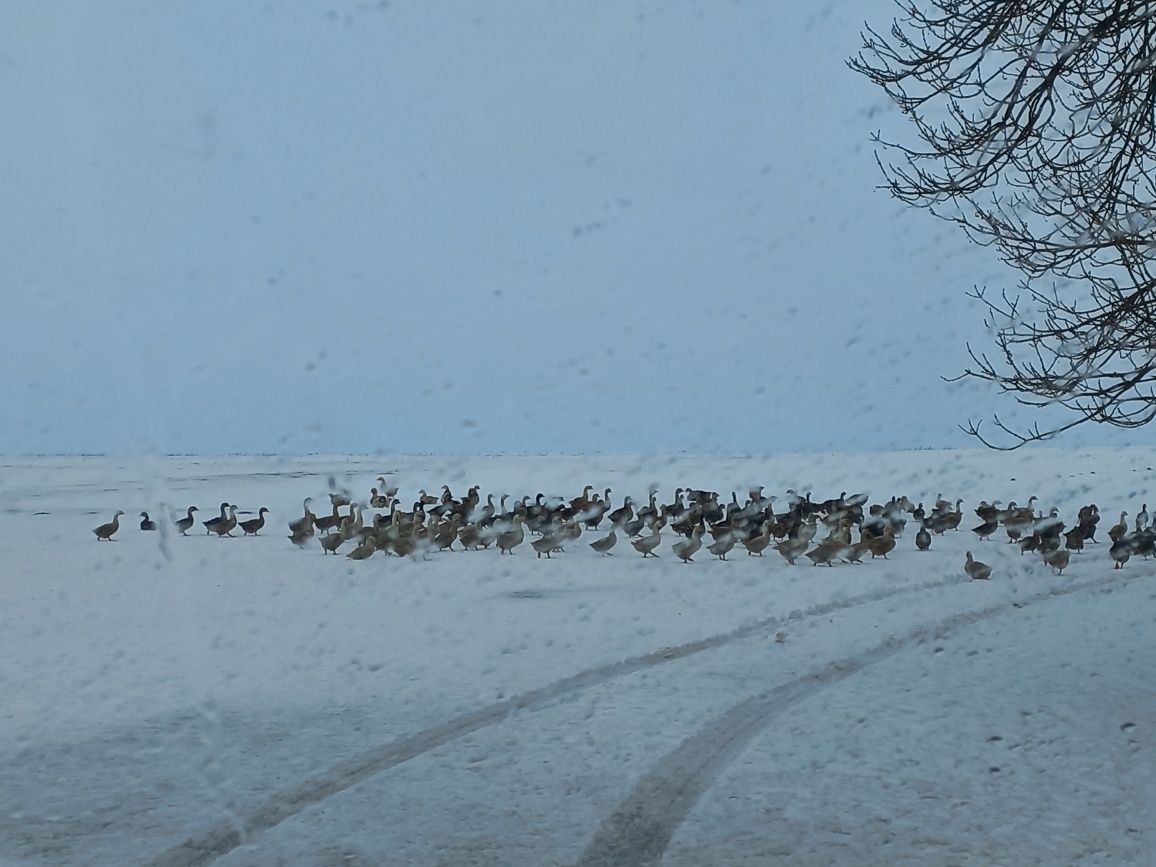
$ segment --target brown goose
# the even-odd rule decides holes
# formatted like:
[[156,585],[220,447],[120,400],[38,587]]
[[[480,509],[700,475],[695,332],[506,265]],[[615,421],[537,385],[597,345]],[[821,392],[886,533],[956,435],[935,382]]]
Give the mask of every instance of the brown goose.
[[725,562],[726,556],[735,546],[736,542],[736,534],[733,532],[729,532],[722,535],[707,548],[709,552]]
[[214,523],[209,529],[217,534],[219,538],[228,537],[233,538],[230,533],[237,525],[236,515],[237,505],[229,505],[229,515],[224,520]]
[[613,525],[607,536],[589,543],[589,546],[596,552],[602,555],[613,555],[611,550],[617,544],[617,537]]
[[242,529],[244,535],[256,535],[265,526],[265,514],[270,510],[265,507],[260,507],[258,518],[248,520],[240,522],[238,526]]
[[764,521],[762,525],[760,533],[750,538],[743,541],[749,556],[757,556],[762,557],[763,553],[770,544],[771,534],[771,521]]
[[[339,505],[335,500],[332,505],[332,510],[330,515],[317,516],[314,521],[314,527],[318,530],[325,534],[339,526],[343,517],[338,513]],[[343,503],[340,505],[348,505]]]
[[966,552],[965,573],[973,580],[986,580],[990,579],[991,571],[991,567],[979,561],[974,560],[970,551]]
[[631,540],[631,543],[635,550],[642,554],[644,559],[649,556],[659,557],[654,551],[659,547],[661,540],[661,524],[657,521],[652,527],[650,535]]
[[481,529],[478,524],[467,524],[460,527],[458,537],[460,542],[465,550],[476,550],[482,547],[488,548],[490,540],[482,537]]
[[303,548],[314,535],[312,523],[312,514],[307,517],[305,524],[299,529],[292,532],[288,538],[293,544]]
[[288,524],[289,529],[292,534],[296,534],[303,531],[308,530],[310,535],[312,534],[316,517],[312,512],[310,508],[312,498],[306,498],[303,502],[303,517],[293,521]]
[[789,538],[777,544],[775,548],[787,561],[791,566],[795,565],[795,560],[804,553],[810,543],[810,539],[806,539],[801,538]]
[[587,484],[583,489],[581,494],[577,497],[570,500],[570,507],[576,512],[580,513],[586,509],[590,504],[590,496],[595,486]]
[[346,555],[347,559],[356,560],[364,560],[369,558],[377,549],[375,536],[370,535],[359,545],[352,550]]
[[629,521],[634,517],[633,504],[632,497],[626,496],[622,506],[610,512],[606,517],[615,529],[620,529]]
[[1125,511],[1121,513],[1119,523],[1109,529],[1109,538],[1114,543],[1119,541],[1127,534],[1128,530],[1126,520],[1128,513]]
[[122,511],[118,510],[115,514],[111,522],[101,525],[93,530],[93,532],[99,541],[116,541],[111,538],[119,530],[119,516],[126,514]]
[[501,554],[514,554],[513,549],[523,543],[525,537],[523,528],[524,520],[524,516],[517,513],[514,517],[511,529],[501,533],[497,537],[496,542]]
[[460,527],[460,517],[455,513],[449,520],[438,525],[433,535],[433,545],[438,551],[451,550],[452,552],[454,542],[458,540],[458,535]]
[[703,525],[699,524],[695,526],[689,539],[681,541],[671,547],[676,556],[685,563],[689,563],[693,562],[693,555],[702,547],[701,537],[703,533]]
[[843,543],[839,540],[829,538],[819,543],[815,548],[810,551],[806,552],[806,557],[812,561],[813,565],[822,565],[833,566],[832,560],[842,551],[844,547]]
[[196,506],[188,506],[186,517],[175,521],[175,525],[179,532],[182,536],[186,535],[188,530],[193,526],[195,520],[192,514],[198,510]]
[[895,548],[896,542],[892,525],[888,524],[884,528],[883,533],[879,536],[868,539],[867,544],[873,559],[880,556],[887,560],[887,554]]
[[1065,548],[1052,551],[1043,557],[1045,563],[1052,568],[1062,575],[1064,569],[1068,566],[1070,557],[1070,550]]
[[343,518],[337,532],[319,537],[319,543],[323,550],[323,554],[332,554],[336,555],[341,545],[351,537],[353,519],[347,516]]
[[860,536],[859,540],[849,546],[841,556],[849,563],[858,564],[862,564],[862,556],[869,551],[869,537],[865,537],[860,529]]
[[540,537],[531,541],[531,545],[539,559],[544,555],[550,560],[553,551],[561,550],[559,539],[548,530]]
[[147,511],[143,511],[139,514],[142,519],[139,526],[142,531],[155,531],[157,528],[156,523],[150,519]]
[[920,530],[916,533],[915,543],[918,550],[922,551],[926,551],[930,548],[932,540],[931,534],[928,531],[925,524],[921,524]]
[[229,505],[227,501],[220,504],[220,515],[202,523],[206,528],[206,535],[212,533],[216,525],[226,520],[227,516],[227,512]]

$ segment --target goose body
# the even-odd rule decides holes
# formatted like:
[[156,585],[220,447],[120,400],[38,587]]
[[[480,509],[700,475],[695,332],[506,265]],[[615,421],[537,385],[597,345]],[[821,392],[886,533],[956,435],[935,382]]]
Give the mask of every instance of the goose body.
[[111,538],[119,530],[119,517],[125,513],[119,509],[114,515],[112,520],[95,528],[93,531],[98,541],[116,541]]
[[308,542],[308,540],[314,536],[314,532],[311,520],[299,529],[292,532],[288,537],[292,543],[300,547],[304,547]]
[[352,550],[346,555],[347,559],[354,560],[364,560],[369,558],[377,549],[376,541],[374,536],[369,535],[362,543]]
[[920,529],[917,533],[915,539],[915,543],[918,550],[925,551],[929,549],[931,545],[932,538],[926,527],[921,525]]
[[195,506],[188,507],[186,517],[179,519],[174,523],[180,535],[186,535],[188,530],[192,527],[195,521],[193,513],[199,510]]
[[1114,543],[1119,541],[1127,534],[1127,527],[1126,518],[1128,513],[1125,511],[1121,513],[1119,522],[1109,530],[1109,538]]
[[206,529],[206,536],[213,532],[216,525],[226,520],[229,506],[229,502],[222,502],[220,505],[220,514],[216,517],[202,522]]
[[722,536],[708,547],[708,551],[717,557],[721,560],[726,560],[726,555],[735,547],[736,541],[736,535],[732,532],[728,532]]
[[659,547],[661,540],[660,534],[661,528],[656,523],[652,528],[650,535],[631,540],[631,543],[635,550],[642,554],[643,558],[650,556],[659,557],[654,551]]
[[967,575],[973,580],[989,580],[991,573],[991,567],[979,561],[975,561],[970,551],[966,552],[966,559],[964,568]]
[[814,565],[822,565],[833,566],[832,561],[844,547],[842,543],[836,540],[826,539],[810,551],[806,552],[807,558],[811,560]]
[[219,538],[228,537],[232,538],[231,532],[237,525],[236,515],[237,505],[230,505],[228,510],[229,514],[222,520],[213,522],[209,529],[211,532],[215,532]]
[[1043,559],[1046,564],[1055,570],[1058,574],[1062,575],[1064,569],[1068,566],[1071,553],[1069,549],[1064,548],[1055,550],[1045,555]]
[[1132,547],[1130,541],[1124,537],[1114,541],[1109,550],[1110,556],[1115,563],[1114,569],[1122,569],[1131,557],[1132,551]]
[[685,563],[693,562],[693,556],[702,546],[701,538],[703,531],[702,525],[698,524],[693,528],[690,539],[676,543],[672,549],[676,556]]
[[260,507],[258,518],[242,521],[239,525],[243,531],[244,535],[256,535],[265,526],[265,515],[269,510],[265,507]]
[[788,538],[776,545],[775,548],[787,561],[791,565],[795,565],[795,561],[799,556],[803,554],[810,543],[810,539],[804,539],[800,537],[794,539]]
[[747,550],[748,556],[757,556],[762,557],[763,553],[770,544],[771,534],[770,521],[764,521],[760,533],[742,542]]
[[310,508],[311,498],[306,498],[303,502],[303,517],[295,520],[288,524],[289,529],[292,534],[296,534],[303,531],[308,530],[310,535],[312,534],[316,517],[312,512]]
[[544,555],[550,560],[552,553],[560,548],[559,542],[558,538],[548,531],[537,539],[532,540],[531,545],[539,559]]
[[141,521],[139,526],[142,531],[155,531],[157,527],[155,522],[151,520],[147,512],[143,511],[140,513]]
[[349,517],[345,517],[337,532],[319,537],[318,541],[323,550],[323,554],[332,554],[336,555],[340,547],[350,536],[352,532],[352,519]]
[[497,547],[499,548],[501,554],[514,554],[513,549],[523,543],[525,537],[523,528],[524,520],[522,514],[517,514],[514,518],[512,527],[508,530],[499,534],[496,540]]
[[610,555],[617,542],[617,535],[613,525],[607,536],[589,543],[590,547],[596,552],[602,555]]
[[986,540],[999,528],[998,519],[992,518],[979,525],[971,529],[981,541]]

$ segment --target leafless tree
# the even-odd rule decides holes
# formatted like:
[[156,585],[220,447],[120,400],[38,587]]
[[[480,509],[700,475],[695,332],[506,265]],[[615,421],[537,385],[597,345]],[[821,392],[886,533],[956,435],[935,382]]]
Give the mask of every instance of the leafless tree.
[[887,140],[877,135],[879,163],[893,196],[959,225],[973,241],[989,247],[1024,276],[1016,292],[975,287],[970,293],[984,305],[995,348],[979,350],[967,345],[973,363],[958,377],[986,380],[1028,407],[1063,406],[1071,419],[1057,426],[1019,431],[994,419],[1002,434],[999,444],[983,435],[976,420],[963,429],[994,448],[1016,448],[1091,421],[1130,429],[1156,419],[1156,174],[1156,3],[1137,0],[897,0],[901,13],[886,35],[867,25],[860,53],[847,63],[884,89],[914,126],[919,145]]

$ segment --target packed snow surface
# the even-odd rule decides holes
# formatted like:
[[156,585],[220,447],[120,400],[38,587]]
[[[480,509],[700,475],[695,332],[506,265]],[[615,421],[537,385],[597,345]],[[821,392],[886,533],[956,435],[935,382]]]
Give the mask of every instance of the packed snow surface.
[[[0,695],[0,864],[442,865],[1156,864],[1156,579],[1156,563],[1137,557],[1113,571],[1105,532],[1122,511],[1136,514],[1152,492],[1156,450],[1038,450],[1009,454],[970,451],[750,456],[633,455],[278,457],[7,458],[0,461]],[[666,503],[677,486],[739,493],[758,483],[780,498],[789,487],[819,500],[862,490],[872,501],[964,499],[962,527],[916,552],[911,524],[888,559],[825,568],[733,551],[727,563],[702,552],[688,565],[670,556],[670,532],[655,561],[620,543],[610,558],[590,551],[591,532],[552,560],[537,559],[527,543],[511,558],[492,550],[350,560],[288,543],[286,525],[311,495],[319,512],[332,483],[364,501],[381,474],[411,503],[420,489],[576,496],[587,483],[643,502],[652,483]],[[1071,524],[1079,507],[1094,501],[1102,511],[1101,542],[1076,555],[1061,577],[998,535],[981,543],[969,531],[979,499],[1025,502],[1033,495]],[[207,520],[222,500],[271,512],[262,536],[236,539],[173,534],[170,519],[194,503]],[[991,582],[970,582],[962,572],[967,549],[994,568]],[[124,509],[116,543],[98,543],[91,530]],[[162,524],[155,534],[137,529],[141,509]]]

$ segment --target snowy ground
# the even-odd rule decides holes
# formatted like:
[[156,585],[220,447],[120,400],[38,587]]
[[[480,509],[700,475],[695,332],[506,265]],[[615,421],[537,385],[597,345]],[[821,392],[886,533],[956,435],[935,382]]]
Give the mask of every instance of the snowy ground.
[[[930,452],[759,457],[621,456],[299,458],[0,459],[0,691],[0,864],[530,864],[1151,864],[1156,858],[1156,686],[1156,564],[1136,559],[1114,574],[1104,545],[1090,546],[1060,578],[1007,544],[970,539],[971,510],[981,497],[1058,506],[1069,519],[1086,501],[1099,503],[1107,529],[1123,509],[1135,513],[1152,491],[1156,450],[1039,450],[1017,454]],[[426,562],[382,558],[355,563],[290,546],[281,530],[307,495],[323,496],[329,474],[364,496],[377,475],[388,472],[409,496],[421,487],[575,495],[587,482],[640,498],[654,481],[667,501],[674,486],[813,490],[818,499],[848,491],[966,499],[964,529],[917,553],[910,528],[889,561],[824,569],[735,554],[733,562],[647,560],[620,544],[616,558],[598,558],[583,544],[552,561],[482,552],[435,554]],[[134,514],[197,503],[208,518],[222,500],[273,510],[264,538],[230,539],[140,533]],[[89,531],[119,508],[129,513],[117,544],[99,544]],[[963,581],[963,552],[969,547],[995,568],[990,584]]]

